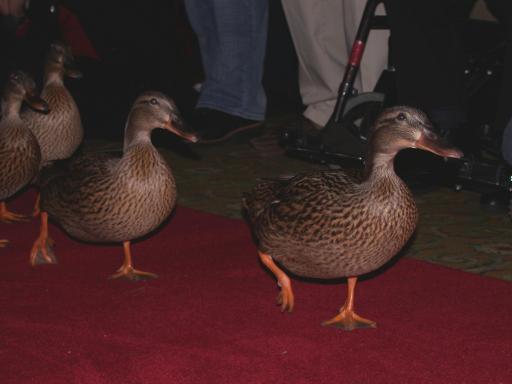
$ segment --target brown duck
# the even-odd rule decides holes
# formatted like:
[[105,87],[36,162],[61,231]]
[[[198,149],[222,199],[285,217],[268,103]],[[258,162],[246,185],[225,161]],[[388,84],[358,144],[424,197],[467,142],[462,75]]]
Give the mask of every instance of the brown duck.
[[41,175],[41,232],[33,246],[30,257],[31,265],[56,262],[51,247],[47,224],[48,216],[58,222],[67,233],[73,237],[88,242],[122,242],[124,247],[124,264],[112,278],[123,277],[134,280],[157,275],[133,269],[130,248],[130,241],[145,235],[157,228],[170,214],[176,202],[176,186],[174,177],[168,165],[151,142],[151,133],[154,128],[162,128],[192,142],[197,141],[196,136],[183,129],[182,120],[173,101],[163,94],[155,92],[145,92],[136,99],[127,119],[122,158],[115,157],[107,153],[81,155],[69,160],[64,169],[56,169],[63,164],[56,164]]
[[406,107],[395,107],[384,110],[375,123],[369,145],[369,153],[362,180],[356,180],[340,171],[319,171],[298,175],[286,181],[266,181],[256,186],[253,191],[245,196],[243,201],[258,241],[259,256],[263,264],[271,270],[276,277],[281,288],[278,301],[282,311],[293,311],[294,297],[289,277],[277,264],[300,276],[325,279],[348,277],[348,292],[346,300],[338,315],[322,324],[335,326],[350,330],[361,327],[375,327],[375,322],[360,317],[354,311],[354,293],[357,277],[377,269],[391,259],[404,245],[415,230],[418,214],[414,199],[405,183],[395,173],[393,163],[395,155],[401,150],[407,148],[417,148],[429,151],[444,157],[462,157],[462,152],[444,145],[432,131],[428,118],[421,111]]
[[[2,118],[0,122],[0,220],[5,222],[23,220],[25,216],[8,211],[4,200],[13,195],[34,179],[40,169],[41,154],[37,140],[20,116],[20,109],[24,101],[33,108],[40,111],[48,112],[48,105],[35,94],[35,81],[22,71],[16,71],[10,74],[1,101]],[[8,240],[0,240],[0,247],[5,245]]]
[[73,57],[69,47],[61,43],[53,43],[50,48],[45,61],[44,78],[44,84],[41,96],[49,105],[50,111],[47,115],[28,110],[22,116],[36,137],[40,146],[43,166],[55,160],[68,158],[73,154],[82,142],[83,132],[79,110],[72,96],[65,86],[64,81],[65,76],[76,78],[81,77],[81,73],[71,67],[73,63]]

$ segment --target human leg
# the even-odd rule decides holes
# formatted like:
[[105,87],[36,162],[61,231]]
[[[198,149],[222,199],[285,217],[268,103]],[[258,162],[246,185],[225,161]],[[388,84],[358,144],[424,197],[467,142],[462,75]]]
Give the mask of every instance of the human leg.
[[266,107],[266,96],[262,85],[263,67],[267,34],[268,10],[268,0],[187,0],[185,4],[191,24],[198,38],[205,76],[197,106],[197,108],[206,108],[220,111],[246,119],[260,121],[264,119]]
[[[343,76],[353,41],[355,37],[366,0],[352,0],[344,1],[334,0],[322,1],[300,0],[282,0],[283,7],[297,54],[299,63],[299,85],[303,104],[307,107],[304,116],[319,126],[324,126],[331,115],[335,105],[338,92],[338,88]],[[360,73],[356,80],[355,88],[364,91],[372,90],[387,61],[387,32],[378,31],[370,33],[369,47],[365,52]]]
[[337,91],[348,56],[344,29],[341,21],[343,17],[343,9],[342,2],[337,0],[330,0],[322,2],[307,0],[282,0],[283,9],[285,14],[298,58],[299,68],[299,85],[302,101],[306,108],[303,116],[320,126],[325,125],[334,107]]

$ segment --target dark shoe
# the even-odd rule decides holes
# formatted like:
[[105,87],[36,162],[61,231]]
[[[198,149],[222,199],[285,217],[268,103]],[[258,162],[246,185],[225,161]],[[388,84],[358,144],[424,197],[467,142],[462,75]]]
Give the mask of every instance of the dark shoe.
[[319,159],[327,160],[326,153],[328,157],[337,157],[350,160],[353,159],[360,161],[366,152],[366,143],[364,143],[347,129],[342,123],[335,123],[332,117],[324,127],[320,129],[314,122],[302,117],[295,126],[284,131],[281,142],[291,151],[298,151],[299,153],[308,154]]
[[197,132],[200,138],[200,143],[217,143],[226,140],[236,134],[259,126],[264,123],[260,121],[246,119],[220,111],[206,108],[197,108],[191,118],[190,123],[195,131]]
[[322,127],[301,115],[292,122],[283,129],[280,139],[280,143],[284,146],[296,146],[316,148],[321,145],[321,139],[320,135]]

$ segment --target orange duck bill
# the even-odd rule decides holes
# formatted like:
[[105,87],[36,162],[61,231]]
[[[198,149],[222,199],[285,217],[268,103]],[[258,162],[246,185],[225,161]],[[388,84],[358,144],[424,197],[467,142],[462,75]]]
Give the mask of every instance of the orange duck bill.
[[49,107],[46,101],[41,98],[38,96],[32,93],[27,93],[25,97],[25,100],[28,105],[33,109],[40,112],[44,113],[48,113],[49,111]]
[[419,139],[415,143],[416,148],[422,149],[433,153],[437,155],[442,157],[459,158],[463,157],[463,152],[456,148],[451,146],[443,140],[432,131],[424,128],[421,134]]
[[192,132],[188,126],[184,123],[182,118],[180,114],[176,111],[172,111],[170,114],[169,120],[167,120],[162,128],[163,128],[173,133],[179,137],[183,139],[192,143],[198,143],[199,139],[198,135],[194,132]]

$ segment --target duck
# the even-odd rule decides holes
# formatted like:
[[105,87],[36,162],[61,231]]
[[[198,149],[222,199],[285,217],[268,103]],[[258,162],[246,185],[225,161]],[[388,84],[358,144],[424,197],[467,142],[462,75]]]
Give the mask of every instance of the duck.
[[85,242],[98,243],[123,243],[124,261],[122,267],[110,278],[123,278],[134,281],[158,277],[154,274],[133,269],[130,241],[146,235],[159,227],[170,214],[174,208],[177,196],[176,183],[170,167],[151,142],[151,132],[156,128],[167,130],[190,142],[198,142],[198,137],[186,127],[173,100],[159,92],[147,91],[137,97],[129,113],[125,128],[123,149],[121,158],[109,152],[81,153],[63,162],[58,162],[41,173],[39,184],[40,189],[41,221],[40,233],[33,246],[30,255],[30,263],[34,265],[48,263],[57,263],[53,248],[53,242],[48,233],[48,218],[52,219],[64,229],[71,237]]
[[[25,220],[25,216],[11,212],[7,208],[5,200],[19,191],[33,180],[38,173],[41,160],[41,152],[36,138],[20,116],[23,101],[36,110],[44,113],[48,112],[48,104],[37,95],[35,82],[29,75],[21,71],[14,71],[9,74],[1,102],[0,139],[0,221],[9,222]],[[0,247],[5,246],[9,241],[0,239]]]
[[79,109],[73,97],[64,84],[64,77],[81,78],[83,73],[73,67],[74,59],[70,47],[61,42],[52,43],[46,56],[41,96],[49,105],[50,113],[43,114],[28,110],[21,115],[23,119],[37,138],[41,152],[41,168],[56,160],[68,158],[74,153],[81,144],[84,134]]
[[395,106],[383,110],[375,121],[368,143],[368,152],[362,174],[359,178],[340,170],[317,170],[298,174],[288,179],[260,181],[250,192],[244,194],[242,204],[257,241],[258,253],[261,263],[272,272],[277,280],[280,290],[277,300],[282,312],[292,312],[295,301],[289,274],[318,279],[347,279],[347,297],[337,315],[321,324],[348,330],[376,327],[376,322],[360,316],[354,311],[354,295],[358,277],[379,269],[397,254],[412,236],[418,222],[418,210],[411,191],[394,170],[394,158],[399,151],[408,148],[422,149],[442,157],[459,158],[463,156],[462,152],[439,138],[427,116],[420,109],[404,106]]

